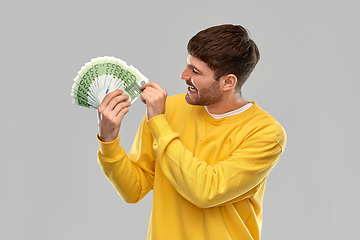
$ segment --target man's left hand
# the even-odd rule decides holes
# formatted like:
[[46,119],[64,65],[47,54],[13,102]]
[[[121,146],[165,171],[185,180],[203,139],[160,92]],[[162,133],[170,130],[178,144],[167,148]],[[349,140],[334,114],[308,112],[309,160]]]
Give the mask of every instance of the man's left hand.
[[146,83],[139,88],[143,91],[141,97],[142,102],[146,104],[147,106],[147,119],[149,120],[153,117],[165,113],[165,105],[167,96],[167,92],[163,89],[155,82],[148,82],[150,83]]

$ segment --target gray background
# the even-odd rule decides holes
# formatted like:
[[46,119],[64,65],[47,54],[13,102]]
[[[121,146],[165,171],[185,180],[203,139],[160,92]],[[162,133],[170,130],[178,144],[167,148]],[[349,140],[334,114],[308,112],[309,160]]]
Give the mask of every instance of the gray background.
[[[359,207],[358,165],[359,129],[359,25],[358,4],[354,1],[318,1],[314,0],[292,1],[281,0],[265,1],[154,1],[16,1],[3,3],[0,11],[1,39],[1,117],[2,135],[0,175],[0,239],[146,239],[152,197],[151,193],[137,205],[126,204],[117,194],[97,164],[97,111],[71,105],[70,91],[73,79],[80,68],[92,58],[106,55],[118,57],[133,65],[153,81],[157,81],[171,95],[186,92],[186,86],[179,76],[185,64],[187,40],[199,31],[210,26],[226,23],[240,24],[249,29],[261,52],[261,60],[243,90],[245,99],[255,101],[274,116],[287,129],[288,145],[280,161],[269,177],[264,202],[262,240],[295,239],[357,239]],[[132,107],[123,123],[121,143],[128,152],[146,107],[138,100]]]

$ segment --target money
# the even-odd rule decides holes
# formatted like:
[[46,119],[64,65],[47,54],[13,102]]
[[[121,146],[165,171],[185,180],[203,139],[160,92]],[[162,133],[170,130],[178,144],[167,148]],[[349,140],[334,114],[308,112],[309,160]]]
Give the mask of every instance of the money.
[[71,89],[71,95],[73,99],[72,103],[81,106],[89,108],[97,108],[101,103],[106,94],[118,89],[122,89],[124,92],[123,94],[129,95],[129,99],[126,101],[135,102],[140,96],[141,92],[140,87],[147,82],[149,82],[149,79],[143,75],[140,71],[131,65],[129,67],[125,61],[112,57],[106,56],[104,57],[100,57],[93,59],[85,64],[79,71],[74,79],[74,82]]

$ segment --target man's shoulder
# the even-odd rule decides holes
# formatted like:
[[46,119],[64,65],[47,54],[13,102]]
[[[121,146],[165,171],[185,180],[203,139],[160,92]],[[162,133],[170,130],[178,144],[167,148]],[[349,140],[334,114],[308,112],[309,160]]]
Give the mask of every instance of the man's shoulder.
[[173,100],[178,101],[180,100],[185,101],[185,99],[186,93],[181,93],[183,94],[178,94],[170,96],[168,96],[167,100],[170,101],[175,101]]
[[173,95],[168,97],[167,98],[166,102],[167,106],[175,106],[173,105],[177,106],[188,105],[185,99],[186,93],[182,94]]
[[251,125],[253,125],[254,129],[253,133],[258,133],[263,137],[270,136],[281,144],[281,145],[285,146],[286,142],[286,133],[284,127],[279,123],[275,117],[271,115],[266,111],[262,109],[256,104],[255,105],[256,110],[251,116]]
[[191,113],[194,117],[197,113],[200,106],[196,106],[188,104],[185,97],[186,97],[186,93],[184,94],[180,94],[169,96],[166,101],[166,105],[165,114],[168,118],[169,120],[171,117],[183,117],[187,116]]

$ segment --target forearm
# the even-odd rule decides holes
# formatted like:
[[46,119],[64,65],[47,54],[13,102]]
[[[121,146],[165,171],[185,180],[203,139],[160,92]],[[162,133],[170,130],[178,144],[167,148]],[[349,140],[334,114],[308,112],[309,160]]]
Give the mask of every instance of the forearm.
[[119,142],[119,136],[114,141],[105,143],[99,140],[100,149],[98,152],[98,162],[104,173],[120,195],[126,202],[133,203],[137,202],[143,198],[151,189],[152,185],[153,176],[143,171],[140,167],[130,160],[124,149],[120,147]]

